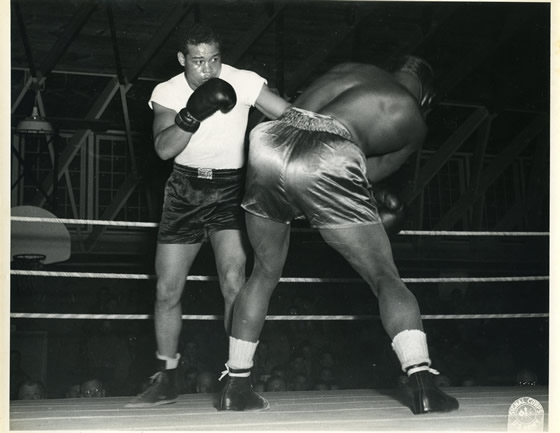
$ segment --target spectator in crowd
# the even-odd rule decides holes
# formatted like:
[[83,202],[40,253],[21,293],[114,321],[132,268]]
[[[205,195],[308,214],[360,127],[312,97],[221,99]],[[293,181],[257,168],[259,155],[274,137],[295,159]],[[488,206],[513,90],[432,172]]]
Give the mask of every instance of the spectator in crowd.
[[289,366],[287,378],[288,382],[292,383],[297,375],[304,376],[309,382],[310,376],[308,372],[305,360],[303,353],[299,351],[295,351],[292,356]]
[[183,371],[182,380],[178,376],[177,384],[181,393],[189,394],[192,393],[196,393],[196,388],[197,378],[199,371],[195,368],[188,368]]
[[288,375],[286,367],[285,367],[282,365],[276,365],[271,371],[271,377],[279,377],[285,380],[287,379],[287,375]]
[[320,354],[319,359],[319,363],[320,367],[327,368],[335,368],[336,364],[335,357],[334,357],[332,352],[328,350],[325,350]]
[[96,378],[90,378],[83,381],[80,385],[80,394],[81,398],[97,398],[106,396],[106,391],[102,381]]
[[287,386],[285,378],[280,376],[271,376],[266,383],[265,387],[265,391],[270,392],[276,392],[287,391]]
[[538,383],[538,377],[536,373],[532,370],[525,368],[518,370],[516,377],[516,385],[521,386],[536,386]]
[[327,367],[322,367],[319,372],[318,379],[318,383],[321,383],[327,385],[329,390],[339,389],[339,387],[333,371],[331,368]]
[[312,369],[314,362],[314,358],[316,354],[313,345],[307,340],[303,340],[299,347],[303,357],[307,376],[310,377],[311,375]]
[[[85,343],[85,364],[87,374],[97,378],[102,381],[109,394],[113,396],[122,395],[128,395],[132,390],[128,389],[128,385],[132,360],[130,353],[129,335],[124,329],[120,329],[114,320],[101,320],[86,328],[87,335]],[[119,303],[117,298],[109,297],[103,300],[99,308],[102,314],[115,314],[119,312]]]
[[42,382],[37,380],[27,380],[20,384],[18,391],[18,400],[36,400],[43,399],[47,398],[46,388]]
[[307,375],[300,373],[296,373],[293,377],[290,383],[289,384],[289,390],[296,391],[305,391],[309,390],[309,380]]
[[184,343],[183,349],[181,353],[180,363],[186,370],[193,369],[197,370],[201,370],[204,364],[203,359],[202,361],[198,343],[192,338],[187,338]]
[[207,371],[202,371],[197,375],[196,380],[196,393],[214,393],[217,389],[217,380],[215,374],[211,372]]

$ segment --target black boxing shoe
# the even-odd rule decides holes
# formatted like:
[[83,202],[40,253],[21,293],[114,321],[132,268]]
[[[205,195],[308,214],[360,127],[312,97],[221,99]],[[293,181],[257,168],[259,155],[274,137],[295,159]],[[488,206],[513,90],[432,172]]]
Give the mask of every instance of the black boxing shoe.
[[254,392],[251,382],[250,369],[233,369],[229,368],[224,374],[228,374],[227,381],[220,396],[217,407],[219,411],[264,411],[269,409],[269,402],[263,397]]
[[[459,408],[459,403],[455,398],[448,395],[439,389],[434,383],[434,370],[428,369],[412,373],[408,378],[408,400],[410,409],[415,415],[436,412],[450,412]],[[419,366],[411,366],[408,370],[417,368]]]
[[124,406],[127,408],[144,408],[168,404],[176,402],[178,397],[177,378],[177,369],[169,369],[159,371],[151,377],[151,382],[144,392],[135,397],[135,398]]

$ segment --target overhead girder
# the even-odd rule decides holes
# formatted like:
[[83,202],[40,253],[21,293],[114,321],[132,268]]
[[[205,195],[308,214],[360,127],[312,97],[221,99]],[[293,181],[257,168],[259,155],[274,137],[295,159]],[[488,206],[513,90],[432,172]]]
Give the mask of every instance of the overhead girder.
[[456,202],[452,207],[440,220],[434,227],[435,230],[447,230],[452,229],[455,224],[500,176],[513,162],[528,145],[540,134],[544,132],[548,126],[548,117],[544,115],[538,115],[502,152],[495,157],[492,163],[488,165],[484,171],[476,188],[472,187],[467,190]]
[[401,193],[402,200],[408,204],[412,203],[423,190],[428,183],[436,176],[439,171],[451,158],[460,147],[479,127],[489,116],[488,111],[484,108],[480,107],[473,112],[453,133],[439,148],[425,164],[421,167],[413,185],[407,186]]
[[[191,6],[183,1],[175,5],[148,44],[138,57],[129,74],[129,82],[124,89],[125,94],[131,87],[131,83],[137,79],[146,66],[162,45],[172,33],[176,27],[191,10]],[[76,131],[61,153],[59,161],[59,171],[55,174],[49,173],[41,183],[43,190],[48,191],[52,190],[54,175],[60,177],[62,173],[68,166],[82,145],[90,130],[89,129]],[[119,79],[116,77],[111,79],[94,102],[91,108],[84,118],[87,120],[94,120],[99,119],[120,87]],[[39,206],[44,202],[44,198],[40,194],[36,194],[32,201],[32,205]]]
[[73,16],[71,22],[66,26],[64,31],[50,51],[39,64],[39,66],[35,65],[28,42],[27,34],[21,13],[19,2],[14,2],[14,7],[23,41],[26,48],[26,56],[30,65],[31,77],[26,82],[20,83],[19,87],[18,95],[12,105],[12,113],[14,113],[32,83],[42,81],[51,72],[85,24],[97,6],[96,2],[88,0],[84,2],[78,10]]
[[[130,71],[128,77],[124,76],[118,57],[118,48],[114,40],[117,69],[117,75],[109,79],[105,88],[95,100],[83,121],[98,121],[118,90],[120,92],[126,131],[130,130],[125,96],[159,49],[175,28],[192,10],[188,3],[177,4],[168,15],[149,45],[143,50]],[[473,187],[487,178],[482,179],[482,165],[485,143],[491,128],[490,115],[485,109],[478,109],[451,136],[439,150],[419,171],[415,184],[404,191],[404,198],[408,203],[416,199],[426,185],[472,133],[478,131],[482,137],[475,151],[473,172],[471,178]],[[528,18],[515,9],[506,19],[501,33],[494,43],[484,45],[483,49],[477,49],[459,56],[461,60],[453,70],[442,77],[440,88],[442,94],[447,93],[460,83],[466,76],[521,28]],[[341,42],[361,24],[367,13],[356,14],[354,22],[343,23],[327,35],[321,48],[317,49],[287,80],[283,72],[277,81],[283,83],[284,95],[294,95],[301,87],[320,63],[324,61]],[[272,28],[278,32],[283,27],[271,25],[280,23],[285,5],[276,5],[266,8],[252,28],[245,32],[243,37],[226,58],[233,64],[240,59],[267,29]],[[78,10],[71,22],[50,52],[41,63],[40,71],[35,75],[42,76],[53,71],[57,62],[96,7],[96,2],[87,2]],[[452,212],[444,217],[436,226],[445,227],[463,216],[470,208],[473,212],[473,222],[480,226],[482,195],[476,195],[474,199],[459,201]],[[91,129],[77,130],[60,155],[59,166],[56,176],[61,176],[77,153]],[[123,184],[114,201],[107,209],[112,209],[106,216],[115,215],[125,202],[122,197],[128,197],[127,188],[135,188],[139,180],[137,173],[132,173]],[[41,188],[46,191],[52,191],[54,176],[51,172],[41,183]],[[435,36],[437,28],[431,28],[424,38],[418,40],[411,50],[418,49],[424,41]],[[33,205],[41,205],[45,199],[41,193],[33,198]],[[102,229],[88,239],[88,245],[94,245]],[[450,8],[442,16],[440,23],[455,10]],[[526,209],[527,206],[518,205],[515,209]],[[30,70],[37,69],[30,62]],[[276,61],[282,63],[282,57]]]
[[500,219],[496,224],[493,230],[502,231],[513,231],[525,218],[528,220],[527,229],[533,231],[538,230],[542,211],[546,211],[545,201],[548,196],[548,188],[550,169],[548,158],[549,142],[547,136],[544,134],[539,137],[536,144],[532,162],[531,172],[526,190],[529,191],[517,201]]

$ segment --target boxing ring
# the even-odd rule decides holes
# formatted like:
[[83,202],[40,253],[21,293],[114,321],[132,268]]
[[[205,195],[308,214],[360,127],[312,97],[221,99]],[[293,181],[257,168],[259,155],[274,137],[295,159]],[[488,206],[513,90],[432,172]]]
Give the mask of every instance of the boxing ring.
[[[461,408],[456,412],[415,416],[390,393],[377,390],[340,390],[262,393],[270,402],[270,409],[265,412],[218,412],[214,407],[214,397],[209,394],[185,394],[174,404],[143,410],[124,408],[130,397],[110,397],[95,399],[71,399],[24,401],[13,401],[10,406],[10,430],[69,430],[168,431],[387,431],[508,431],[508,408],[519,396],[526,396],[526,390],[513,387],[494,388],[484,387],[467,387],[462,388],[445,388],[449,393],[457,398]],[[539,401],[545,413],[543,430],[548,431],[548,387],[531,387],[529,396]]]
[[[270,401],[270,410],[263,412],[218,412],[215,407],[216,394],[182,394],[176,403],[143,410],[124,408],[131,397],[109,397],[93,399],[52,399],[28,401],[11,401],[9,407],[9,429],[17,431],[59,430],[164,431],[342,431],[503,431],[516,430],[549,431],[549,386],[519,387],[515,386],[493,387],[476,386],[472,387],[448,387],[445,391],[459,400],[459,411],[415,416],[399,401],[396,389],[347,389],[341,390],[262,393]],[[111,314],[45,313],[10,311],[11,321],[23,319],[76,320],[149,320],[154,317],[149,314]],[[148,274],[98,273],[90,272],[63,272],[23,269],[11,269],[10,274],[14,276],[69,278],[155,280],[155,276]],[[458,277],[436,278],[403,278],[404,283],[480,283],[536,281],[548,281],[549,277],[545,275],[529,276]],[[440,314],[422,315],[423,320],[445,320],[520,319],[549,318],[549,312],[532,312],[507,314]],[[132,223],[128,222],[12,216],[11,221],[19,223],[53,223],[87,225],[157,227],[157,223]],[[422,236],[550,236],[547,232],[449,232],[403,231],[399,235]],[[269,315],[266,320],[320,320],[337,321],[378,320],[380,316],[368,315]],[[330,283],[363,283],[362,279],[334,278],[284,278],[281,283],[319,284]],[[185,315],[182,320],[223,320],[219,315]],[[189,275],[187,281],[217,281],[217,276]]]

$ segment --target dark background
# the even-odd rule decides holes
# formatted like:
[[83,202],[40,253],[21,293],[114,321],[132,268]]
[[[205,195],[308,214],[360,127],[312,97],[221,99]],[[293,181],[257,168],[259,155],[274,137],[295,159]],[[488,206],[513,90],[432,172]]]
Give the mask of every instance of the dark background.
[[[250,1],[100,1],[20,0],[11,2],[11,61],[12,145],[24,156],[21,164],[12,152],[11,206],[38,206],[60,217],[158,223],[164,182],[171,167],[153,153],[151,130],[152,114],[146,103],[154,86],[181,71],[176,59],[175,35],[193,22],[204,21],[224,35],[224,62],[255,71],[267,78],[271,88],[291,100],[315,78],[339,62],[364,62],[383,65],[399,54],[411,53],[426,58],[436,70],[438,98],[428,118],[429,134],[424,146],[392,180],[408,205],[407,230],[518,231],[549,231],[550,5],[546,3]],[[479,385],[514,384],[516,372],[523,367],[537,371],[541,385],[548,382],[548,318],[510,319],[425,320],[435,366],[450,377],[453,385],[460,386],[467,377],[476,376]],[[548,275],[548,237],[476,237],[399,235],[393,239],[394,257],[403,277],[464,277]],[[155,282],[131,280],[11,277],[11,312],[152,314]],[[347,387],[391,386],[399,373],[378,320],[304,323],[298,332],[292,322],[267,322],[263,335],[273,339],[305,334],[320,347],[332,345],[346,369],[342,379]],[[30,375],[44,379],[52,396],[61,396],[65,387],[85,375],[84,344],[98,330],[91,320],[11,319],[12,348],[20,350]],[[424,314],[547,313],[549,309],[548,281],[496,283],[410,284]],[[152,274],[156,230],[66,224],[71,236],[71,257],[65,262],[44,265],[42,270]],[[364,284],[347,282],[328,284],[281,283],[271,301],[270,314],[318,314],[377,315],[377,301]],[[302,221],[295,223],[285,276],[356,279],[355,273]],[[194,338],[208,354],[209,364],[218,373],[228,353],[220,321],[185,322],[183,342]],[[123,336],[136,358],[151,361],[155,347],[151,320],[114,321],[111,334]],[[189,282],[184,297],[184,314],[220,315],[223,309],[216,282]],[[57,167],[43,142],[15,133],[17,122],[29,115],[35,102],[57,130],[53,144]],[[215,275],[211,250],[205,245],[192,270],[193,275]],[[249,128],[264,119],[254,111]],[[13,262],[13,268],[30,268],[31,264]],[[137,371],[151,375],[150,366],[142,365]]]

